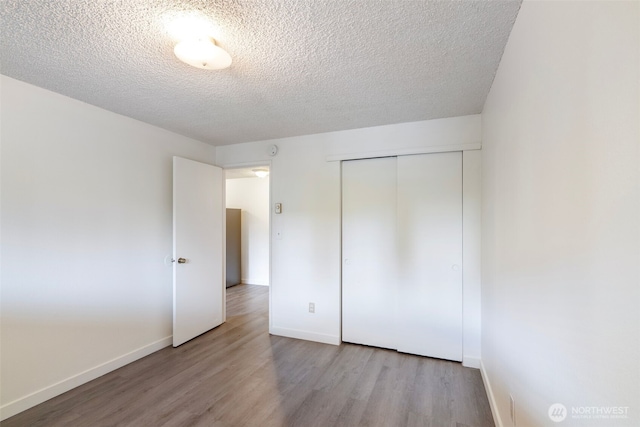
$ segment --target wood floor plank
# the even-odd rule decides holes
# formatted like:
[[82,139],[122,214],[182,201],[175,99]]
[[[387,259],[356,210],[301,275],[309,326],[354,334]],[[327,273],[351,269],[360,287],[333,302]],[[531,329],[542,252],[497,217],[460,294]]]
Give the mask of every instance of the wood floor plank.
[[477,370],[465,368],[458,363],[398,353],[394,351],[349,344],[335,346],[268,335],[268,288],[254,285],[238,285],[227,289],[227,323],[176,348],[166,348],[30,409],[0,423],[1,427],[32,426],[98,427],[115,426],[217,427],[352,426],[488,427],[494,425],[480,374]]

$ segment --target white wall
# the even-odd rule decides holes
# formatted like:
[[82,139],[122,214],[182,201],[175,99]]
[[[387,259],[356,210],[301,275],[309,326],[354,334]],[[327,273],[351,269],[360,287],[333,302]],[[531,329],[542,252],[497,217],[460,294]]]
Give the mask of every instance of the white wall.
[[226,180],[226,208],[242,208],[241,217],[241,283],[269,286],[269,177],[263,178],[243,178]]
[[569,416],[561,425],[640,426],[640,171],[639,2],[523,2],[483,112],[483,194],[482,359],[485,377],[489,382],[500,425],[511,426],[508,395],[515,397],[517,427],[555,425],[546,414],[551,403],[563,403],[571,413],[573,407],[629,407],[626,419],[576,420]]
[[5,418],[99,375],[169,344],[171,333],[172,269],[162,261],[172,250],[172,155],[178,155],[210,163],[214,160],[214,149],[210,146],[21,82],[1,76],[1,232],[2,240],[1,277],[1,416]]
[[[327,158],[364,157],[374,154],[406,153],[430,147],[447,146],[479,145],[481,128],[480,115],[385,126],[217,147],[216,154],[217,163],[224,167],[271,162],[271,203],[283,203],[283,215],[272,215],[272,254],[270,332],[276,334],[336,344],[340,342],[341,218],[341,194],[340,161],[327,161]],[[469,254],[469,275],[465,274],[465,291],[476,296],[465,300],[465,359],[468,364],[476,365],[480,355],[479,340],[479,253]],[[479,156],[464,156],[465,171],[479,179]],[[271,159],[267,150],[273,143],[279,147],[279,153]],[[316,314],[308,313],[308,302],[315,302]],[[476,261],[470,259],[475,255]]]

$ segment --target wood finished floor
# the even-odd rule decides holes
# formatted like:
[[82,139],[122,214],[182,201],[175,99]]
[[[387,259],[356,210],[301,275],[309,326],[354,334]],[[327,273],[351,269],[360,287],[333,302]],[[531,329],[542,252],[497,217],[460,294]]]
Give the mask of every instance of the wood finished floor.
[[232,426],[380,426],[481,427],[494,425],[479,371],[463,367],[457,363],[397,353],[393,351],[348,344],[334,346],[268,335],[268,287],[239,285],[227,290],[227,323],[177,348],[166,348],[30,409],[1,423],[2,427],[29,426],[205,426],[213,427]]

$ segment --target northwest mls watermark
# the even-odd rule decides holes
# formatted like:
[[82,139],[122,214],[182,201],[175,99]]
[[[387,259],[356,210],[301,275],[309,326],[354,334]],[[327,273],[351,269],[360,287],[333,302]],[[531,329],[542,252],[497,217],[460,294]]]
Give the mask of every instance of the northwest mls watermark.
[[549,418],[554,422],[559,423],[568,418],[574,419],[593,420],[604,420],[627,419],[629,407],[623,406],[572,406],[569,411],[562,403],[555,403],[550,406],[548,412]]

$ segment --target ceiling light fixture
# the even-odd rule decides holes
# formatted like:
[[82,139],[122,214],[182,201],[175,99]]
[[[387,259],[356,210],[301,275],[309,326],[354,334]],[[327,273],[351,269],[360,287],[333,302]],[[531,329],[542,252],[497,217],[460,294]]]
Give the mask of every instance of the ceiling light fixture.
[[208,37],[200,37],[181,41],[175,46],[174,51],[175,55],[182,61],[192,66],[203,69],[215,70],[227,68],[231,65],[232,60],[229,54],[223,49],[217,46],[214,40]]
[[259,178],[264,178],[269,175],[269,171],[265,169],[253,169],[252,172]]

